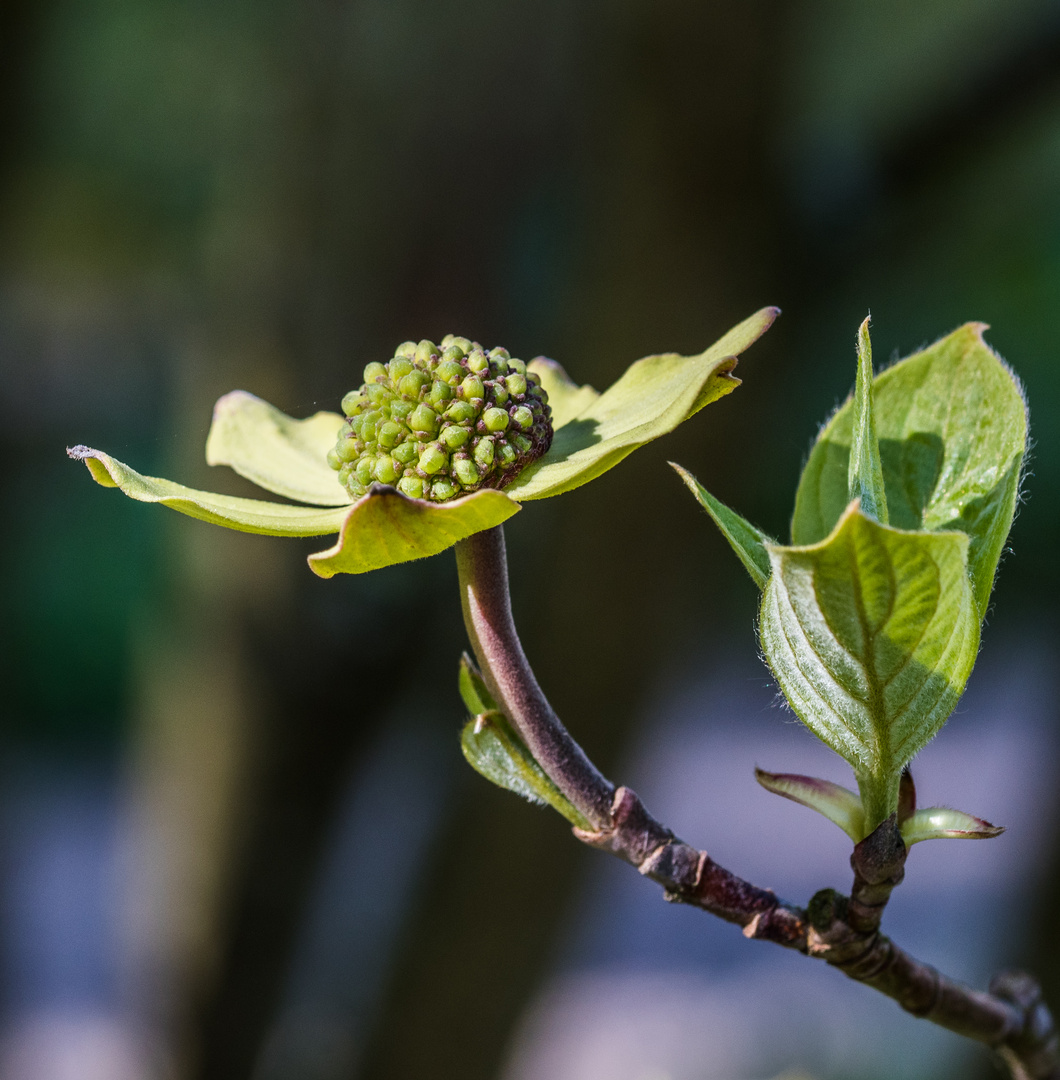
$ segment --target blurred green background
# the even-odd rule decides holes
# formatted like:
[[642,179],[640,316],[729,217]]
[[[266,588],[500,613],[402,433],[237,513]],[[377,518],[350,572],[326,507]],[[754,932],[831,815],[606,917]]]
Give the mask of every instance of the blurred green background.
[[[526,509],[508,527],[516,618],[543,687],[592,756],[617,779],[667,685],[734,653],[755,677],[754,588],[664,462],[673,458],[767,531],[785,536],[798,472],[818,425],[852,386],[856,326],[870,310],[878,366],[975,318],[1026,385],[1036,447],[984,644],[1054,640],[1060,571],[1052,550],[1060,517],[1060,7],[1046,0],[667,0],[518,4],[393,0],[11,0],[0,8],[0,434],[4,452],[0,666],[4,689],[0,813],[0,1062],[7,1077],[365,1080],[504,1077],[521,1018],[573,946],[571,920],[597,855],[572,842],[560,822],[488,787],[459,760],[455,662],[464,644],[451,557],[323,583],[303,563],[313,544],[229,534],[101,491],[62,451],[79,441],[104,448],[142,471],[237,494],[252,492],[238,477],[213,475],[201,458],[213,400],[240,386],[299,416],[336,403],[402,339],[460,333],[528,359],[543,352],[600,388],[646,352],[700,350],[765,303],[785,314],[740,363],[741,389],[588,488]],[[1034,962],[1060,1003],[1060,943],[1050,917],[1060,896],[1046,823],[1025,896],[1025,926],[1006,959]],[[853,1050],[834,1075],[886,1077]],[[651,1077],[715,1077],[708,1062]]]

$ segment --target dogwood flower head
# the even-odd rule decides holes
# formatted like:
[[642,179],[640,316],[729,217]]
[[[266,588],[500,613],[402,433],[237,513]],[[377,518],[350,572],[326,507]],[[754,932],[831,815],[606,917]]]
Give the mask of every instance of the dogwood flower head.
[[234,497],[192,489],[169,480],[145,476],[100,450],[78,445],[67,450],[72,458],[84,461],[95,481],[140,501],[160,503],[192,517],[239,531],[278,536],[338,536],[332,547],[309,556],[310,569],[322,577],[366,571],[439,553],[474,533],[502,524],[527,502],[570,491],[611,469],[636,448],[665,434],[740,384],[731,374],[738,356],[767,330],[779,311],[768,307],[742,322],[700,355],[659,354],[638,360],[604,393],[572,381],[560,365],[542,356],[524,365],[499,348],[487,352],[466,338],[451,337],[400,346],[391,361],[366,366],[363,385],[343,400],[344,415],[322,411],[299,421],[245,391],[233,391],[218,400],[205,448],[209,465],[226,465],[269,492],[303,505]]
[[371,362],[364,370],[364,385],[344,397],[342,406],[347,418],[327,459],[351,498],[362,497],[373,482],[392,485],[409,497],[443,502],[484,487],[501,489],[550,448],[553,432],[546,391],[541,388],[541,376],[499,347],[486,352],[478,343],[448,335],[439,346],[428,340],[403,343],[388,363]]

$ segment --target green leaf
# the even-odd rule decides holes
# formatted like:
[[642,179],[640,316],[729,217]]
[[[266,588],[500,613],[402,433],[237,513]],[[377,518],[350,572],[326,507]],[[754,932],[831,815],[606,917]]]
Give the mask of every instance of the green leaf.
[[684,468],[673,462],[669,462],[701,505],[708,513],[760,589],[764,588],[771,571],[769,555],[765,545],[775,543],[771,538],[714,497]]
[[968,538],[963,532],[911,533],[880,524],[863,515],[855,501],[847,509],[830,536],[816,545],[797,547],[769,546],[772,574],[763,595],[759,634],[765,656],[792,708],[805,724],[854,768],[865,809],[867,834],[897,808],[899,780],[904,765],[933,737],[955,707],[974,663],[979,639],[979,619],[967,571]]
[[519,511],[520,506],[498,490],[484,489],[448,502],[438,503],[408,498],[392,488],[375,485],[368,493],[346,510],[339,537],[332,548],[309,556],[309,567],[321,577],[329,578],[338,573],[359,573],[437,554],[469,536],[502,523]]
[[818,812],[838,826],[856,843],[866,837],[864,812],[861,799],[857,794],[839,785],[821,779],[793,774],[776,774],[755,768],[755,779],[767,790]]
[[[1025,406],[1017,380],[983,340],[983,324],[971,323],[878,375],[874,382],[874,409],[890,524],[903,529],[959,530],[970,536],[969,564],[980,617],[984,616],[994,575],[1013,518],[1027,436]],[[849,400],[821,431],[804,470],[798,490],[792,527],[793,544],[815,544],[829,534],[845,508],[854,410]]]
[[[575,389],[571,383],[560,391],[560,414],[566,421],[557,428],[549,451],[520,474],[505,492],[520,501],[549,497],[576,488],[609,470],[640,446],[670,432],[710,402],[732,391],[739,383],[730,373],[737,357],[766,331],[777,315],[777,308],[766,308],[740,324],[702,354],[687,358],[674,353],[647,357],[634,363],[616,383],[599,396],[590,388]],[[584,406],[577,410],[577,401],[584,401]]]
[[873,404],[873,377],[869,319],[865,319],[859,330],[857,343],[858,365],[855,391],[853,399],[852,438],[848,469],[848,501],[859,500],[863,512],[885,525],[889,522],[879,445],[875,426]]
[[901,834],[907,847],[924,840],[940,838],[967,839],[984,839],[996,837],[1006,830],[1002,827],[994,826],[986,821],[963,812],[947,808],[934,807],[918,810],[901,825]]
[[469,721],[462,730],[461,744],[464,755],[473,768],[490,781],[535,803],[550,805],[573,825],[581,829],[592,830],[593,826],[564,796],[543,771],[503,714],[498,711],[487,711]]
[[84,461],[94,479],[104,487],[119,487],[126,495],[141,502],[159,503],[194,518],[240,531],[269,535],[298,537],[324,535],[339,532],[349,507],[325,510],[222,495],[192,489],[165,479],[144,476],[103,452],[82,445],[67,450],[70,457]]
[[220,398],[215,405],[213,419],[206,445],[206,460],[211,465],[228,465],[241,475],[269,491],[298,501],[325,506],[348,506],[352,500],[339,482],[337,472],[328,465],[326,455],[335,444],[344,418],[337,413],[319,412],[303,420],[293,419],[266,402],[244,391],[233,391]]
[[498,711],[498,706],[490,694],[480,673],[466,652],[461,657],[459,672],[459,688],[461,696],[469,712],[474,716],[485,712]]

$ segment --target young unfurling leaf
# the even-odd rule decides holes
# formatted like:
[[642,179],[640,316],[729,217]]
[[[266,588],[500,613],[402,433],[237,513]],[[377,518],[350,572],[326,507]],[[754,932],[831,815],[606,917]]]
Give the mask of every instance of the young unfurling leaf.
[[975,659],[979,637],[979,618],[967,570],[968,536],[962,532],[907,532],[879,524],[863,514],[855,501],[848,508],[829,537],[817,544],[798,547],[769,546],[772,573],[762,599],[760,634],[764,654],[793,710],[818,737],[850,763],[857,777],[865,812],[866,835],[897,808],[899,783],[903,767],[940,729],[959,699]]
[[857,345],[858,363],[856,384],[853,399],[852,438],[848,468],[848,501],[859,500],[863,512],[883,524],[888,524],[888,513],[879,446],[874,418],[872,357],[869,333],[869,319],[865,319],[859,329]]
[[[1018,381],[983,340],[984,324],[969,323],[922,351],[903,360],[874,378],[873,410],[890,525],[903,529],[929,531],[960,530],[970,539],[968,562],[980,617],[984,616],[996,568],[1013,519],[1027,434],[1026,410]],[[820,432],[799,483],[792,526],[792,542],[797,545],[815,544],[828,536],[849,503],[850,456],[854,438],[855,401],[848,401]]]

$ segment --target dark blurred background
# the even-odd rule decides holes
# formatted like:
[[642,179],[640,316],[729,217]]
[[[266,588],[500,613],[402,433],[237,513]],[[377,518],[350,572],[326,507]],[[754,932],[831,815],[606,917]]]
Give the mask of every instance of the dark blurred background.
[[2,760],[0,766],[0,1075],[7,1080],[733,1080],[989,1076],[986,1058],[828,970],[752,942],[703,915],[665,905],[655,887],[572,841],[561,820],[488,786],[460,760],[455,665],[464,643],[452,556],[325,583],[305,568],[313,544],[229,534],[99,489],[62,451],[77,441],[104,448],[142,471],[240,495],[252,488],[203,464],[212,401],[240,386],[299,416],[335,405],[400,340],[455,333],[560,360],[578,381],[604,387],[644,353],[700,350],[765,303],[785,314],[740,363],[741,389],[585,489],[525,509],[508,527],[515,610],[526,648],[554,705],[604,770],[637,787],[670,824],[738,870],[803,902],[821,885],[848,886],[846,840],[831,825],[756,789],[752,765],[845,773],[778,705],[753,639],[756,590],[664,462],[674,458],[764,529],[785,537],[796,480],[815,429],[852,385],[855,328],[870,310],[878,366],[976,318],[1025,383],[1037,446],[967,702],[917,765],[923,803],[949,801],[1011,827],[998,842],[916,849],[890,925],[928,960],[981,984],[1003,964],[1032,963],[1060,1006],[1055,650],[1060,492],[1060,8],[1054,0],[626,0],[501,4],[475,0],[9,0],[0,7],[0,340]]

